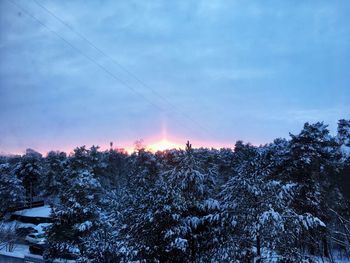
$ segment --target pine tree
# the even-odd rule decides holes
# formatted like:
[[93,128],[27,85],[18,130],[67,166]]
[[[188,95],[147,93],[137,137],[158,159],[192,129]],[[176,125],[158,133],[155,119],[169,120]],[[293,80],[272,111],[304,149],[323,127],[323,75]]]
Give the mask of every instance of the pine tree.
[[105,169],[104,168],[105,173],[101,180],[101,184],[108,187],[112,189],[120,189],[125,186],[128,181],[129,172],[128,169],[128,157],[126,153],[118,150],[111,149],[108,151],[106,151],[104,155]]
[[79,147],[68,157],[63,153],[50,152],[45,158],[30,149],[24,156],[0,157],[0,198],[5,201],[1,213],[19,204],[25,192],[28,199],[43,193],[45,197],[51,197],[53,223],[48,232],[48,248],[45,254],[46,260],[74,257],[81,262],[253,262],[268,262],[272,257],[282,262],[303,262],[311,259],[311,255],[325,257],[334,262],[332,252],[337,249],[349,249],[350,193],[348,188],[350,159],[346,151],[349,137],[349,120],[339,120],[337,137],[331,136],[327,127],[324,123],[306,124],[299,134],[291,135],[291,140],[277,139],[271,143],[257,147],[240,141],[236,142],[234,151],[227,149],[193,149],[188,141],[185,150],[169,150],[153,154],[140,146],[135,154],[129,155],[112,149],[102,152],[95,146],[89,148]]
[[99,182],[88,172],[86,171],[68,181],[70,186],[65,193],[60,193],[60,203],[55,206],[52,210],[53,224],[50,228],[48,236],[49,245],[48,258],[58,258],[73,253],[77,253],[80,255],[84,255],[85,246],[82,239],[90,234],[93,230],[97,228],[99,224],[100,209],[98,204],[101,191]]
[[74,155],[70,157],[68,166],[65,172],[65,177],[67,182],[63,185],[64,189],[59,196],[59,202],[53,206],[52,211],[53,225],[49,228],[48,239],[49,247],[45,254],[45,258],[50,259],[63,257],[67,257],[74,253],[83,258],[85,257],[87,248],[82,241],[96,230],[100,224],[101,198],[103,192],[99,181],[96,179],[92,169],[93,165],[89,156],[89,152],[83,147],[75,148]]
[[[341,203],[339,192],[336,182],[339,175],[341,156],[339,146],[335,138],[330,135],[327,126],[320,122],[313,124],[306,123],[302,131],[297,135],[291,135],[290,148],[290,158],[289,162],[285,167],[285,174],[299,185],[295,200],[293,205],[298,214],[308,213],[313,216],[318,218],[325,223],[330,222],[330,208],[337,206]],[[315,238],[323,241],[323,247],[328,247],[326,228],[324,228],[319,231],[308,230],[303,233],[300,237],[300,243],[309,250],[311,254],[324,254],[328,256],[327,248],[324,252],[320,250]]]
[[337,136],[340,143],[341,144],[345,146],[350,147],[350,120],[349,120],[342,119],[338,121],[338,126],[337,130],[338,132]]
[[203,257],[212,244],[210,225],[214,220],[214,216],[210,214],[213,210],[217,209],[217,202],[209,198],[213,185],[213,179],[204,169],[209,167],[201,163],[195,158],[192,147],[188,143],[186,151],[168,151],[164,153],[159,153],[155,156],[145,151],[139,151],[135,156],[134,168],[130,182],[127,206],[123,214],[125,225],[121,230],[121,234],[125,236],[129,247],[135,251],[129,256],[134,259],[165,262],[185,262]]
[[3,214],[9,210],[7,209],[13,208],[19,205],[24,202],[24,188],[21,181],[16,176],[11,174],[10,167],[9,163],[0,164],[0,199],[1,201],[0,214]]
[[40,183],[39,183],[42,178],[42,155],[30,149],[27,149],[26,153],[20,160],[14,172],[17,177],[22,180],[25,191],[25,195],[28,202],[32,203],[34,197],[40,194],[41,189],[40,188]]
[[215,214],[218,208],[218,202],[211,198],[215,184],[214,175],[218,173],[205,169],[206,165],[198,161],[191,146],[188,141],[185,151],[179,151],[174,164],[170,169],[164,172],[158,187],[163,189],[162,202],[166,208],[162,211],[169,219],[169,224],[165,232],[164,241],[169,258],[178,261],[192,261],[206,257],[208,252],[212,249],[217,239],[210,235],[215,233],[213,229],[217,221]]
[[[227,233],[226,240],[227,246],[221,246],[221,260],[254,260],[261,262],[267,253],[273,251],[286,260],[300,261],[302,253],[297,249],[298,235],[305,230],[317,229],[326,226],[320,219],[309,213],[298,213],[293,206],[293,201],[300,188],[297,184],[286,179],[282,181],[275,177],[279,169],[279,165],[285,162],[288,151],[283,148],[289,144],[282,141],[274,141],[276,143],[261,147],[240,144],[240,147],[235,149],[239,157],[245,155],[245,160],[238,161],[234,169],[235,173],[223,187],[221,198],[224,226],[223,231]],[[284,153],[281,158],[277,153]]]
[[[159,165],[155,156],[151,153],[140,148],[140,150],[129,157],[130,167],[129,180],[126,184],[127,188],[122,192],[121,196],[123,205],[119,208],[122,211],[116,211],[116,216],[120,212],[120,219],[123,224],[119,234],[124,237],[126,245],[131,252],[129,252],[125,255],[131,259],[135,258],[139,258],[151,260],[158,257],[155,253],[157,241],[157,234],[153,229],[159,226],[154,226],[153,219],[153,215],[154,209],[157,204],[157,190],[155,185],[159,175]],[[153,246],[153,250],[148,249]]]
[[223,148],[222,150],[221,148],[218,154],[218,161],[217,159],[218,165],[218,169],[219,179],[221,179],[219,183],[221,184],[226,183],[229,178],[233,173],[233,166],[234,154],[232,150],[232,149],[227,148]]
[[64,171],[67,164],[67,155],[63,152],[56,152],[52,151],[47,154],[45,161],[45,168],[43,177],[42,186],[44,192],[44,196],[49,196],[53,197],[58,196],[63,184],[64,179],[63,178]]

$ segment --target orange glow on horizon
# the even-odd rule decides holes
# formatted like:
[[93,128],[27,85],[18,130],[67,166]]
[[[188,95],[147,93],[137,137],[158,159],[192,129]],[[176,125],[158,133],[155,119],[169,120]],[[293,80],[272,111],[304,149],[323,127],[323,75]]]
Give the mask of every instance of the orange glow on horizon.
[[[164,123],[158,133],[151,136],[145,138],[145,140],[141,140],[140,146],[145,148],[147,150],[153,152],[169,150],[174,149],[185,149],[187,140],[191,143],[193,148],[212,148],[216,149],[225,148],[234,148],[234,143],[231,144],[223,142],[202,140],[197,140],[193,138],[189,138],[185,135],[176,136],[169,134]],[[44,142],[36,145],[31,145],[26,148],[31,148],[41,153],[46,156],[48,152],[52,150],[57,151],[62,151],[68,154],[68,155],[72,154],[75,148],[84,145],[86,145],[87,150],[93,145],[97,145],[100,146],[99,150],[103,151],[111,149],[110,144],[103,140],[99,139],[100,140],[94,140],[92,144],[86,141],[81,141],[77,142],[77,145],[69,144],[63,145],[59,147],[51,142],[46,144],[52,145],[48,147]],[[112,148],[117,151],[125,152],[131,154],[135,152],[137,147],[134,142],[133,144],[130,140],[119,140],[113,143]],[[25,154],[25,149],[16,149],[13,153],[20,155]]]
[[147,147],[146,145],[146,149],[153,152],[169,150],[170,149],[184,149],[184,145],[183,144],[179,144],[168,140],[165,138],[163,138],[163,139],[154,143],[150,144]]
[[[169,150],[174,149],[185,149],[187,139],[181,139],[167,136],[163,133],[162,135],[146,139],[143,146],[144,146],[146,150],[153,152]],[[193,140],[189,139],[189,141],[192,145],[193,148],[212,148],[216,149],[225,148],[234,148],[234,144],[230,145],[227,143],[220,143],[216,142],[204,141]],[[80,146],[66,146],[61,148],[57,147],[54,147],[47,149],[43,147],[37,147],[27,147],[33,149],[37,151],[46,156],[48,152],[52,150],[57,151],[62,151],[68,154],[73,153],[74,149]],[[135,145],[127,142],[122,142],[114,145],[113,149],[120,151],[124,151],[128,153],[128,154],[132,154],[136,149]],[[16,155],[24,155],[26,150],[15,149],[17,150],[8,153],[0,151],[0,154],[7,155],[15,154]],[[110,149],[109,143],[96,143],[93,145],[97,145],[101,146],[99,150],[103,151]],[[84,144],[89,148],[90,148],[89,144]]]

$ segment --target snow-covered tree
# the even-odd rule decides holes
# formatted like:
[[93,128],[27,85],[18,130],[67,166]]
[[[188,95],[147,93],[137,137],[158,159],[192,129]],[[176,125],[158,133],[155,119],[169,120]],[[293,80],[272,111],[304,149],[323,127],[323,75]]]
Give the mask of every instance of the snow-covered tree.
[[291,172],[295,174],[300,182],[306,181],[312,178],[316,179],[316,177],[320,178],[326,172],[334,168],[341,156],[340,155],[339,146],[336,141],[335,138],[330,135],[326,124],[318,122],[314,124],[305,123],[303,130],[297,135],[290,134],[291,138],[290,145],[290,149],[292,157],[292,162],[293,169]]
[[157,190],[155,185],[159,175],[159,165],[155,156],[151,153],[141,148],[139,151],[130,156],[129,164],[130,164],[127,186],[125,190],[121,192],[121,200],[122,205],[112,209],[115,209],[116,220],[120,220],[122,224],[120,231],[120,235],[123,237],[127,247],[125,252],[128,251],[127,256],[131,258],[153,259],[157,257],[154,253],[155,248],[152,252],[149,248],[155,245],[157,237],[157,233],[152,229],[156,229],[158,226],[154,225],[152,221],[153,215],[152,215],[154,207],[158,205],[157,194]]
[[[294,197],[299,190],[298,184],[285,180],[281,181],[274,177],[279,170],[278,166],[285,161],[289,151],[283,148],[288,145],[285,141],[279,141],[263,147],[254,147],[248,144],[235,149],[240,156],[245,155],[245,160],[240,161],[235,168],[235,173],[224,186],[221,194],[222,210],[225,227],[223,231],[230,233],[226,237],[227,246],[221,246],[221,260],[252,260],[263,261],[264,257],[271,257],[270,252],[276,253],[282,258],[294,261],[302,260],[301,253],[296,245],[299,240],[299,235],[312,229],[324,228],[325,224],[313,214],[307,213],[298,213],[293,206]],[[276,153],[283,154],[277,157]]]
[[101,179],[101,184],[105,186],[109,187],[114,190],[115,188],[120,189],[125,186],[129,179],[128,162],[127,154],[123,151],[116,149],[111,149],[105,152],[104,157],[105,166],[104,171],[104,175]]
[[163,154],[159,153],[158,158],[164,158],[162,162],[148,153],[139,151],[137,164],[136,168],[138,172],[132,174],[133,178],[131,179],[133,192],[129,193],[132,202],[127,203],[127,207],[124,213],[125,226],[121,229],[121,233],[128,237],[128,245],[134,249],[134,253],[130,256],[135,259],[165,262],[185,262],[204,257],[214,242],[210,226],[215,220],[215,216],[211,213],[218,208],[218,203],[210,197],[215,182],[212,177],[213,171],[209,172],[205,170],[206,165],[201,164],[196,158],[189,143],[185,151],[168,151]]
[[18,206],[25,201],[24,195],[25,191],[21,181],[16,176],[11,174],[10,167],[9,163],[0,164],[0,201],[1,199],[0,214],[5,213],[9,209]]
[[348,120],[342,119],[338,121],[338,126],[337,130],[338,132],[337,136],[340,143],[348,147],[350,147],[350,120]]
[[59,203],[53,204],[52,211],[53,224],[50,228],[48,234],[49,248],[44,256],[48,259],[63,257],[75,253],[84,258],[86,247],[83,240],[92,233],[100,225],[102,188],[98,180],[93,173],[92,165],[88,150],[83,147],[75,149],[74,155],[70,157],[68,167],[66,168],[65,175],[67,182],[63,185],[64,189],[59,195]]
[[[331,218],[330,209],[336,209],[342,206],[342,199],[337,182],[339,179],[341,165],[341,152],[336,138],[330,135],[327,126],[322,123],[318,122],[314,124],[306,123],[302,131],[297,135],[291,135],[289,160],[285,164],[281,172],[281,176],[293,181],[298,184],[298,189],[295,193],[295,197],[293,203],[293,207],[298,214],[303,214],[308,213],[313,216],[318,218],[327,225]],[[323,228],[318,231],[309,230],[304,232],[300,237],[299,243],[301,247],[308,249],[311,254],[317,253],[322,255],[329,256],[327,236],[327,228]],[[323,245],[319,245],[316,240],[321,240]],[[322,252],[321,246],[324,248]]]
[[62,188],[63,180],[63,176],[66,164],[67,164],[67,155],[63,152],[58,152],[50,151],[47,155],[45,159],[45,166],[43,178],[42,182],[41,182],[45,197],[46,196],[57,196]]
[[51,152],[44,159],[34,151],[28,151],[25,156],[0,157],[0,199],[15,204],[20,198],[22,178],[28,193],[38,194],[43,191],[46,197],[55,196],[51,200],[53,224],[48,233],[48,249],[45,254],[45,259],[76,256],[80,262],[266,262],[273,258],[285,262],[302,262],[309,259],[312,254],[332,259],[332,250],[337,249],[349,250],[350,194],[349,186],[350,157],[344,153],[348,140],[349,121],[340,119],[337,136],[330,135],[328,128],[323,123],[305,124],[300,134],[292,135],[290,140],[276,139],[271,143],[257,147],[237,140],[234,149],[193,149],[188,142],[186,150],[168,150],[155,153],[146,151],[142,145],[131,155],[112,149],[100,152],[98,147],[78,147],[68,158],[65,154]]
[[20,160],[14,172],[17,177],[22,180],[25,190],[25,194],[27,201],[31,202],[33,201],[33,197],[39,195],[41,191],[40,186],[40,182],[42,178],[42,158],[41,154],[31,149],[27,149],[26,153]]
[[233,168],[234,154],[231,148],[222,148],[218,153],[217,161],[219,178],[222,181],[219,183],[226,183],[229,178],[233,173]]
[[[215,176],[217,176],[217,170],[206,162],[206,158],[204,163],[196,155],[190,144],[187,143],[185,151],[179,151],[174,164],[168,170],[163,173],[164,183],[162,187],[166,193],[166,200],[170,206],[169,207],[170,216],[175,220],[174,224],[167,229],[166,234],[167,250],[171,253],[178,255],[183,253],[185,259],[191,261],[197,258],[206,257],[205,253],[209,251],[217,240],[210,236],[215,231],[211,231],[213,226],[216,222],[215,212],[218,208],[218,202],[214,199],[213,192],[215,185]],[[168,202],[173,200],[173,204]]]
[[97,263],[104,262],[108,263],[117,262],[122,262],[123,256],[123,243],[118,236],[119,234],[118,230],[112,225],[108,222],[101,222],[98,228],[91,232],[91,234],[84,237],[82,239],[84,243],[84,256],[80,259],[93,263]]
[[88,236],[93,230],[97,228],[100,222],[100,209],[98,204],[101,191],[99,182],[87,171],[86,171],[69,180],[70,187],[63,193],[60,194],[60,203],[53,207],[52,212],[53,224],[50,228],[48,242],[49,240],[49,250],[47,254],[47,258],[59,258],[72,253],[76,253],[83,256],[85,247],[82,241],[84,237]]

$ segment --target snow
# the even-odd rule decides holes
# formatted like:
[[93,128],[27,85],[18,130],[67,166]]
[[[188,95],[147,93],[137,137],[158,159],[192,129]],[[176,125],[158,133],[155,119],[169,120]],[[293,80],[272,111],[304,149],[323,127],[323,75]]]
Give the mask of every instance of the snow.
[[175,247],[176,247],[181,250],[184,251],[185,251],[188,245],[188,241],[185,239],[180,238],[176,238],[174,243]]
[[201,221],[198,217],[194,216],[192,218],[191,216],[188,220],[191,227],[192,226],[195,230],[201,222]]
[[204,205],[206,208],[212,210],[221,208],[220,207],[219,202],[217,200],[211,199],[206,200],[204,201]]
[[82,232],[87,230],[91,228],[93,224],[91,221],[86,221],[80,224],[76,224],[75,227],[77,229]]
[[14,214],[27,217],[35,217],[50,218],[51,209],[50,206],[46,205],[45,206],[33,208],[23,210],[15,212]]
[[24,223],[16,220],[12,221],[2,221],[1,220],[0,225],[4,226],[8,228],[30,228],[30,227],[34,229],[37,227],[35,224],[28,223]]
[[[13,252],[10,252],[6,251],[5,247],[0,247],[0,254],[3,255],[10,256],[16,258],[24,259],[27,256],[31,258],[35,258],[42,259],[42,256],[38,255],[31,254],[29,250],[29,246],[24,244],[16,244]],[[63,262],[70,263],[77,262],[74,260],[64,260],[61,259],[53,261],[56,262]]]
[[341,146],[341,151],[345,156],[349,156],[350,154],[350,147],[349,147],[344,144],[342,145]]
[[[350,259],[345,258],[343,257],[337,256],[335,257],[334,258],[335,262],[338,263],[349,263],[350,261]],[[320,257],[315,257],[313,258],[315,263],[331,263],[331,261],[327,258],[323,258],[323,259]]]
[[282,222],[282,218],[281,215],[272,208],[268,211],[263,212],[261,216],[260,217],[260,221],[263,225],[264,224],[268,222],[270,221],[268,220],[272,220],[277,223],[278,223]]
[[30,254],[29,250],[29,246],[28,245],[20,244],[16,244],[13,252],[8,252],[5,247],[0,247],[0,254],[14,257],[19,258],[24,258],[25,255]]
[[[237,142],[235,151],[223,156],[210,150],[188,150],[155,155],[141,151],[122,160],[111,151],[92,155],[82,147],[82,151],[59,160],[43,159],[44,175],[50,171],[50,179],[39,187],[48,189],[39,189],[52,200],[55,220],[35,220],[41,217],[50,217],[50,208],[46,206],[14,212],[28,222],[53,222],[50,246],[55,245],[59,251],[51,257],[59,256],[67,250],[84,258],[90,258],[113,254],[125,258],[125,262],[141,262],[146,257],[177,254],[182,262],[186,262],[189,254],[195,261],[211,262],[226,262],[232,259],[252,259],[276,263],[285,256],[295,262],[306,262],[303,258],[313,258],[304,243],[303,234],[311,234],[316,246],[324,247],[324,232],[338,240],[329,243],[329,249],[337,262],[345,262],[346,251],[339,256],[332,251],[347,240],[341,229],[348,227],[348,222],[343,223],[343,197],[337,183],[333,186],[333,174],[340,174],[343,165],[348,165],[346,157],[340,160],[339,145],[334,138],[327,135],[328,131],[318,125],[306,127],[300,135],[293,135],[291,140],[257,147]],[[48,223],[36,225],[30,224],[20,225],[34,227],[33,242],[40,239]],[[6,223],[12,228],[7,232],[14,237],[16,223]],[[13,178],[29,176],[14,169]],[[328,215],[328,210],[324,211],[318,207],[334,207],[334,214]],[[19,256],[28,252],[19,248],[11,253]],[[17,232],[21,241],[29,229],[22,232]],[[315,256],[315,262],[329,262]],[[19,182],[5,181],[5,186]],[[8,166],[6,172],[10,174],[13,167]],[[78,234],[73,237],[69,234],[72,230]],[[343,145],[342,150],[350,149]],[[34,169],[27,165],[26,170]],[[62,165],[55,162],[62,161]]]
[[325,223],[320,220],[319,218],[315,217],[308,213],[304,214],[306,215],[299,215],[299,219],[305,228],[308,229],[317,226],[326,227]]
[[51,225],[53,224],[49,223],[40,223],[42,224],[38,224],[37,227],[36,225],[34,229],[38,231],[38,233],[45,233],[45,229],[46,229]]

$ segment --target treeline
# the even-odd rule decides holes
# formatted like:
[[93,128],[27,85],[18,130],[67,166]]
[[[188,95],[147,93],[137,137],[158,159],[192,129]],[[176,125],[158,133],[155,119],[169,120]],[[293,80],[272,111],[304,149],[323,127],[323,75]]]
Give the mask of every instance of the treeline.
[[188,142],[185,150],[170,150],[154,153],[141,149],[130,155],[114,149],[99,152],[98,147],[78,147],[69,156],[61,152],[49,152],[45,158],[32,150],[22,156],[2,157],[0,167],[0,197],[2,204],[0,212],[4,214],[10,209],[39,195],[51,203],[53,223],[48,233],[48,246],[43,256],[49,261],[55,258],[69,258],[76,257],[82,262],[126,262],[130,261],[149,262],[266,262],[272,260],[283,262],[307,262],[314,255],[336,263],[335,252],[350,256],[350,120],[339,120],[337,135],[332,136],[324,123],[306,124],[299,134],[290,136],[290,140],[278,139],[271,143],[257,147],[237,140],[234,149],[193,149]]

